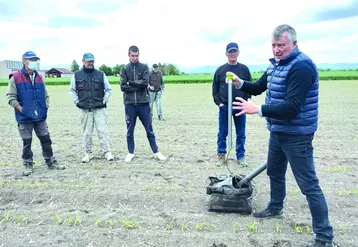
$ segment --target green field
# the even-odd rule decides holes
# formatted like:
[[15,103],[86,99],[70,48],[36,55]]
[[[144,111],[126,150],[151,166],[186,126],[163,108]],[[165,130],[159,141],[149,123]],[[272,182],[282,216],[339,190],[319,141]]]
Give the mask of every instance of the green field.
[[[179,84],[202,83],[211,83],[213,79],[213,74],[194,74],[192,75],[182,75],[168,76],[164,76],[164,81],[169,84]],[[358,80],[358,70],[333,70],[331,71],[325,70],[323,71],[319,71],[320,80]],[[46,78],[45,80],[47,85],[69,85],[71,79],[67,78]],[[109,80],[111,84],[119,84],[119,77],[109,76]],[[256,80],[260,78],[263,72],[253,72],[252,75],[253,80]],[[5,78],[0,79],[0,86],[6,86],[9,81]]]

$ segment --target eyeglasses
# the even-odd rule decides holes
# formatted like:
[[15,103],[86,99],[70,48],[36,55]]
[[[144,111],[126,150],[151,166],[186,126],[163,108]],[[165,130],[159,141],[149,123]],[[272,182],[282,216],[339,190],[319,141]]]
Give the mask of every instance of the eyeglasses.
[[231,53],[232,54],[238,52],[238,50],[237,49],[233,49],[231,50],[227,53]]

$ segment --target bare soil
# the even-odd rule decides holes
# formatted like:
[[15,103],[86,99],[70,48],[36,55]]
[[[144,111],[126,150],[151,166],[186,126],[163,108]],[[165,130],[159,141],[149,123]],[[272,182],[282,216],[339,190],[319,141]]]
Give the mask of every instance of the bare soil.
[[[112,162],[104,161],[99,152],[98,137],[94,134],[94,148],[96,156],[88,165],[80,163],[83,153],[79,111],[70,100],[67,86],[49,86],[50,102],[48,124],[56,157],[67,168],[62,171],[50,171],[44,166],[39,141],[35,136],[33,143],[36,165],[35,173],[28,177],[22,177],[21,143],[13,113],[5,98],[1,98],[0,170],[0,246],[64,246],[194,246],[198,247],[257,246],[267,247],[302,246],[314,238],[311,227],[311,218],[305,198],[300,192],[289,168],[287,172],[287,196],[285,202],[284,217],[280,219],[258,220],[249,215],[229,214],[208,212],[205,191],[208,176],[229,173],[225,167],[216,168],[217,107],[212,103],[211,84],[167,85],[164,97],[164,121],[158,121],[154,110],[153,125],[160,151],[169,158],[163,162],[153,159],[143,127],[139,121],[135,130],[136,156],[132,163],[128,164],[123,161],[126,154],[126,131],[122,95],[118,85],[113,85],[113,93],[107,108],[109,129],[112,149],[116,159]],[[358,187],[357,183],[358,145],[358,81],[325,81],[321,81],[319,127],[314,140],[316,170],[329,206],[330,219],[335,231],[335,242],[344,247],[358,246]],[[237,174],[246,174],[265,161],[267,154],[268,133],[264,120],[257,116],[248,116],[246,147],[248,168],[237,167],[232,153],[229,163],[230,169]],[[264,172],[253,180],[256,188],[253,203],[254,210],[262,210],[269,200],[269,179]],[[252,98],[255,102],[262,103],[264,99],[263,95]],[[0,92],[4,96],[7,88],[1,87]]]

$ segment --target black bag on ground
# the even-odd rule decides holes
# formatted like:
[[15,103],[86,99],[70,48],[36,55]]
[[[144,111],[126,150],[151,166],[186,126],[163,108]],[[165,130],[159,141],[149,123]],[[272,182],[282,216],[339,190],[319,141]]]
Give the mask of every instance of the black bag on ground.
[[253,186],[250,182],[243,184],[239,189],[238,182],[244,177],[239,175],[233,176],[209,177],[210,183],[207,187],[206,192],[208,196],[208,211],[227,212],[247,214],[252,214],[252,202]]

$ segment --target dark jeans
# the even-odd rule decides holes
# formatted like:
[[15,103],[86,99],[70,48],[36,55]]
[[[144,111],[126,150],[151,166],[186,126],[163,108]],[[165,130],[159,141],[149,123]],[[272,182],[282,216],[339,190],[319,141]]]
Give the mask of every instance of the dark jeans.
[[320,187],[318,178],[317,178],[314,165],[312,142],[314,135],[294,135],[272,132],[270,134],[267,168],[267,173],[270,178],[271,196],[268,208],[273,211],[278,211],[283,209],[283,203],[286,193],[285,175],[288,162],[290,163],[295,179],[301,191],[306,197],[312,218],[312,224],[313,230],[316,234],[317,238],[324,241],[331,241],[333,238],[333,231],[328,216],[328,207],[323,193]]
[[134,131],[136,124],[137,116],[139,119],[142,123],[146,131],[148,140],[151,148],[154,153],[158,152],[158,147],[156,143],[156,140],[152,125],[151,109],[149,103],[144,104],[126,104],[125,109],[127,128],[127,145],[129,153],[134,153],[135,146],[134,139]]
[[19,123],[18,126],[19,132],[23,142],[22,158],[24,162],[33,162],[33,153],[31,149],[32,141],[32,135],[33,129],[40,141],[42,149],[42,154],[45,160],[48,159],[52,159],[53,157],[52,142],[48,131],[48,127],[46,121],[36,121],[38,122]]
[[[234,116],[241,111],[239,110],[234,110],[233,108],[232,112],[234,120],[234,124],[236,132],[236,158],[239,160],[245,157],[246,125],[246,115],[244,114],[240,116]],[[223,105],[225,106],[219,107],[219,129],[217,143],[217,153],[226,153],[227,144],[226,143],[226,139],[228,135],[228,105]]]

